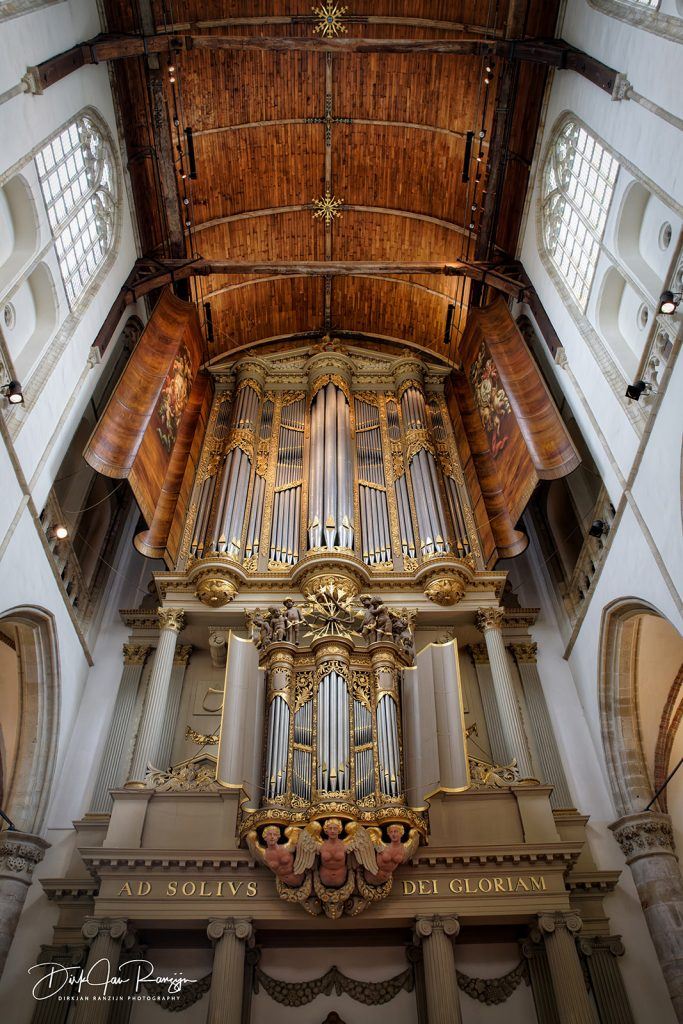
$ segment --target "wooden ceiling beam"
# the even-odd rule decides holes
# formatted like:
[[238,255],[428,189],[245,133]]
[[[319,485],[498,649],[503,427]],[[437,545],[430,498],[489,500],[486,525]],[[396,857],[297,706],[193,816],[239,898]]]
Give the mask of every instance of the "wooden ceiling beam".
[[82,43],[29,69],[33,91],[41,92],[81,67],[108,61],[200,49],[235,51],[306,52],[377,53],[414,54],[425,53],[449,55],[492,57],[543,64],[550,67],[575,71],[604,90],[611,93],[618,72],[560,39],[550,40],[512,38],[486,41],[474,39],[370,39],[358,37],[329,39],[325,38],[246,36],[232,36],[207,34],[175,35],[170,33],[152,34],[143,35],[100,36]]

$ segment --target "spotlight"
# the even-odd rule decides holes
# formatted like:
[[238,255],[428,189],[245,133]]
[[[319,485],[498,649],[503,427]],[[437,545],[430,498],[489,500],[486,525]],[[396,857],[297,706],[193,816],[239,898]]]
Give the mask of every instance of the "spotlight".
[[21,383],[15,380],[12,380],[0,387],[0,390],[11,404],[23,404],[24,400],[23,393],[23,389]]
[[625,396],[630,399],[637,401],[639,401],[640,397],[645,393],[649,394],[653,392],[653,386],[645,381],[639,380],[630,385],[627,386]]
[[175,72],[175,67],[174,65],[170,65],[168,68],[169,73],[171,73],[171,74]]
[[659,312],[666,315],[670,315],[674,314],[678,307],[683,296],[682,293],[674,293],[670,290],[666,290],[661,294],[659,304]]
[[63,540],[68,536],[68,530],[65,525],[60,523],[55,525],[51,528],[49,533],[50,539]]
[[602,537],[607,531],[606,523],[600,519],[596,519],[591,525],[588,532],[591,537],[596,538]]

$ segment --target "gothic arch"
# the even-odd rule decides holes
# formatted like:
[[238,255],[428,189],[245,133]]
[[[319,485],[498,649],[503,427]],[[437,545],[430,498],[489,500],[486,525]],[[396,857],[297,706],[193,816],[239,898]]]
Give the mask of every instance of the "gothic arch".
[[56,632],[52,615],[42,608],[22,606],[8,610],[0,616],[0,629],[13,633],[17,663],[19,687],[19,712],[16,725],[16,748],[13,765],[3,764],[4,779],[7,784],[4,810],[21,831],[38,833],[43,824],[55,766],[59,712],[59,665]]
[[[644,618],[654,618],[669,623],[657,608],[636,598],[626,598],[606,607],[603,614],[599,660],[599,694],[601,729],[610,786],[618,817],[643,811],[654,795],[653,774],[649,766],[643,741],[638,690],[640,630]],[[651,699],[656,700],[656,695],[652,694]]]

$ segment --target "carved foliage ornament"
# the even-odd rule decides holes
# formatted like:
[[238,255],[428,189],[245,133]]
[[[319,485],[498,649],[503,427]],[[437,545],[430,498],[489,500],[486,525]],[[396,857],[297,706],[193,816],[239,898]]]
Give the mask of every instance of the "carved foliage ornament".
[[185,612],[181,609],[168,609],[160,608],[158,611],[158,621],[160,629],[168,629],[179,633],[184,628],[185,622]]
[[464,582],[460,577],[454,574],[432,576],[425,587],[425,596],[430,600],[442,606],[451,606],[460,602],[465,595],[466,589]]
[[210,607],[216,608],[221,607],[232,601],[237,592],[237,588],[233,582],[223,577],[209,576],[199,580],[196,587],[196,595],[200,601]]

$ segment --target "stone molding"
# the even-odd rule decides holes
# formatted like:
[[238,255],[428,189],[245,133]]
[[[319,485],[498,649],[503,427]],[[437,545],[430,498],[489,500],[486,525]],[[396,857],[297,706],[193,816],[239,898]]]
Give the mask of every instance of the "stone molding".
[[502,630],[505,614],[505,609],[498,607],[493,607],[489,608],[481,608],[477,610],[475,621],[478,630],[483,633],[488,629],[493,629]]
[[163,608],[158,608],[158,624],[160,630],[167,629],[180,633],[184,627],[185,623],[185,613],[183,609]]
[[676,856],[675,846],[670,816],[653,810],[624,816],[609,826],[613,832],[629,865],[640,858],[658,855]]
[[47,841],[37,836],[12,830],[2,833],[0,840],[0,877],[10,878],[30,884],[33,872],[36,866],[43,858],[46,851],[50,845]]

